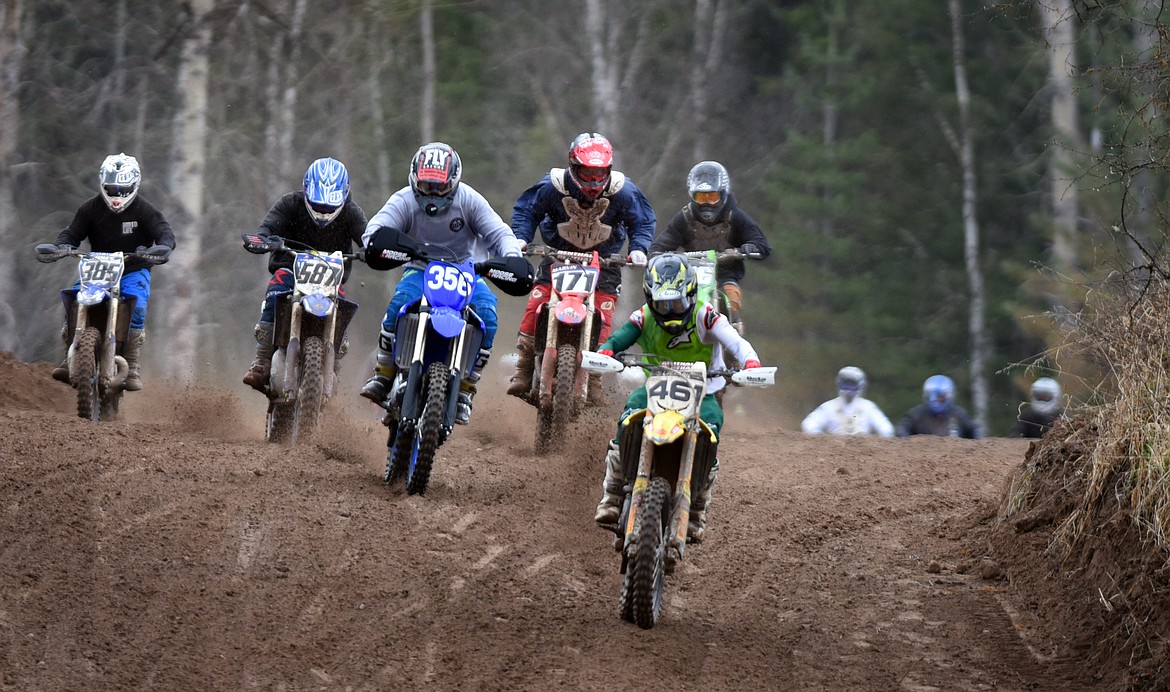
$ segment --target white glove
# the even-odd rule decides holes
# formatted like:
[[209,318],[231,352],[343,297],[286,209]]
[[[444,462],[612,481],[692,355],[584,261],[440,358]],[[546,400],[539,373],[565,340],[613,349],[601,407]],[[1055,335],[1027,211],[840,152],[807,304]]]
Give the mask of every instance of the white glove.
[[647,256],[642,250],[635,250],[630,252],[628,259],[629,263],[637,267],[645,267],[647,264]]

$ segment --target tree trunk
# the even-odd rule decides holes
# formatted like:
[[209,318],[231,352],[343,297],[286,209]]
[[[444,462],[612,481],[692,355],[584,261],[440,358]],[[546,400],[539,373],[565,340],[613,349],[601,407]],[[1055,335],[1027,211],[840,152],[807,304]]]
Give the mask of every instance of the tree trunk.
[[16,324],[13,302],[19,298],[15,278],[16,248],[23,248],[28,244],[21,232],[20,221],[16,213],[13,170],[19,127],[19,92],[20,74],[25,52],[20,36],[22,16],[22,0],[3,0],[0,4],[0,236],[9,252],[0,253],[0,351],[13,351],[17,345],[19,331]]
[[723,45],[728,13],[726,0],[696,0],[694,18],[694,39],[690,85],[692,108],[692,118],[694,134],[691,155],[693,161],[711,158],[708,122],[711,108],[709,98],[714,86],[719,84],[717,77],[721,64]]
[[958,135],[962,176],[962,212],[966,266],[970,296],[969,318],[970,370],[973,412],[976,420],[983,429],[987,429],[988,391],[985,370],[987,343],[984,312],[985,298],[984,282],[980,262],[980,242],[976,206],[976,185],[973,134],[970,111],[970,95],[966,71],[964,34],[962,30],[959,0],[948,0],[951,21],[955,86],[959,123]]
[[618,86],[616,66],[607,48],[605,25],[605,13],[602,0],[586,0],[585,7],[586,12],[585,27],[592,67],[592,83],[593,101],[596,126],[595,130],[610,138],[617,136],[616,130],[618,99]]
[[422,0],[422,4],[420,16],[420,27],[423,56],[423,73],[422,98],[420,120],[420,129],[421,139],[423,143],[434,141],[435,125],[436,74],[436,62],[433,23],[433,5],[432,0]]
[[1074,34],[1076,16],[1071,10],[1071,0],[1036,0],[1049,50],[1049,88],[1052,96],[1051,119],[1055,138],[1051,145],[1049,169],[1053,210],[1053,260],[1059,272],[1070,272],[1076,269],[1076,240],[1079,211],[1078,194],[1073,174],[1075,161],[1072,146],[1081,140],[1078,133],[1079,121],[1073,82],[1075,41]]
[[168,217],[176,231],[178,245],[170,263],[159,268],[158,274],[165,276],[170,287],[165,313],[169,327],[163,334],[168,348],[155,350],[167,354],[168,366],[165,371],[185,383],[193,380],[198,362],[200,325],[199,318],[200,309],[198,271],[202,253],[203,206],[207,131],[210,31],[207,17],[213,8],[215,0],[191,0],[187,30],[182,39],[176,85],[178,101],[174,123],[174,141],[170,187],[177,211]]

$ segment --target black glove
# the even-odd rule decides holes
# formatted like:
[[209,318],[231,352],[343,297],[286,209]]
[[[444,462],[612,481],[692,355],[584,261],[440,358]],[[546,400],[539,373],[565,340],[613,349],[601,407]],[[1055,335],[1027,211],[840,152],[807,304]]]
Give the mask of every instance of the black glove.
[[748,242],[750,243],[745,243],[739,247],[739,251],[744,255],[750,258],[759,258],[762,254],[760,249],[756,244]]
[[62,253],[67,253],[75,251],[77,249],[75,246],[65,243],[61,243],[56,245],[56,251]]
[[142,254],[149,258],[152,263],[161,264],[166,262],[169,258],[173,249],[168,246],[160,244],[156,244],[142,251]]
[[285,245],[283,240],[280,236],[274,235],[270,235],[265,238],[270,252],[284,249]]

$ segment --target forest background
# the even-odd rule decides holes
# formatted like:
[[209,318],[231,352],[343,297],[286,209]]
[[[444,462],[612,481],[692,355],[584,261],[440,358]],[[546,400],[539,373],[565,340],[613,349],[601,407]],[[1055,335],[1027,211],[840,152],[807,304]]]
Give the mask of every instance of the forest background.
[[[921,381],[938,372],[955,378],[961,402],[997,434],[1006,434],[1035,377],[1056,375],[1076,399],[1095,386],[1084,365],[1056,358],[1062,315],[1074,314],[1102,276],[1148,265],[1160,246],[1166,148],[1141,149],[1159,115],[1156,79],[1146,92],[1117,82],[1125,70],[1165,69],[1160,40],[1162,2],[1155,0],[1113,2],[926,0],[578,0],[106,0],[0,0],[0,238],[0,347],[30,361],[60,358],[58,290],[73,280],[76,267],[34,263],[32,246],[53,240],[82,202],[96,193],[97,167],[107,154],[125,151],[143,164],[142,194],[169,216],[179,241],[172,262],[154,271],[145,373],[237,386],[253,351],[252,328],[267,277],[264,260],[243,251],[239,239],[282,193],[298,188],[309,161],[332,155],[349,166],[355,201],[371,216],[405,180],[410,156],[421,143],[436,139],[451,143],[463,158],[464,180],[483,193],[507,222],[516,197],[551,167],[565,165],[568,142],[580,131],[599,131],[615,143],[615,164],[645,191],[662,225],[686,203],[685,174],[696,161],[713,158],[728,166],[738,203],[760,223],[775,249],[771,260],[747,267],[745,322],[763,361],[780,366],[779,384],[766,395],[789,426],[834,392],[835,371],[850,363],[868,372],[869,394],[893,420],[921,399]],[[358,265],[349,295],[363,305],[350,329],[356,352],[344,365],[360,381],[397,273],[376,273]],[[504,297],[496,352],[508,351],[524,302]],[[640,292],[631,274],[622,307],[629,309]]]

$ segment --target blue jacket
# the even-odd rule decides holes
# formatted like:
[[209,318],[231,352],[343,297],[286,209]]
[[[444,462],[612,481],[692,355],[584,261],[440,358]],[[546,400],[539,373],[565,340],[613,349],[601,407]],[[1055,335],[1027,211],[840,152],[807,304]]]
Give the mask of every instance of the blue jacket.
[[612,172],[610,181],[602,195],[590,205],[564,169],[553,169],[536,184],[524,192],[515,203],[511,226],[516,237],[527,243],[533,241],[538,225],[543,242],[552,248],[575,251],[597,250],[603,256],[621,253],[628,241],[628,250],[647,252],[655,231],[656,219],[653,209],[640,189],[620,172]]

